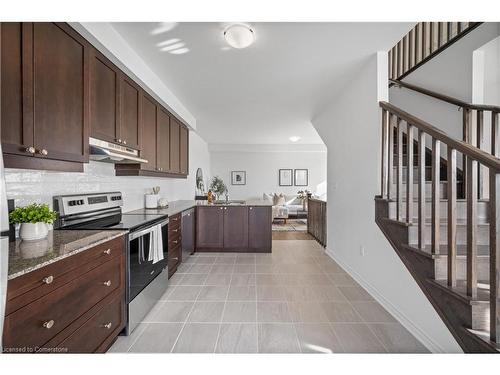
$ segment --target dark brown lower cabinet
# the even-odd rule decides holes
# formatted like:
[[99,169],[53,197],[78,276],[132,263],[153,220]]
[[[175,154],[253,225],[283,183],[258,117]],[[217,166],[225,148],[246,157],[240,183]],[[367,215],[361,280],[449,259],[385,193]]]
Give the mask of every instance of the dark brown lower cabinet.
[[25,352],[32,353],[38,352],[47,353],[82,353],[105,352],[123,328],[125,324],[125,242],[122,236],[13,279],[8,282],[6,313],[3,338],[3,350],[7,353]]
[[272,248],[272,239],[271,206],[199,206],[195,208],[197,213],[196,222],[196,251],[216,251],[239,252],[271,252]]
[[205,250],[222,249],[224,245],[224,232],[223,228],[224,220],[224,216],[223,207],[215,206],[209,206],[205,207],[197,207],[196,212],[197,217],[196,220],[196,229],[197,227],[196,236],[197,250]]
[[248,248],[249,229],[248,226],[248,207],[235,207],[229,206],[224,208],[224,221],[223,219],[224,235],[223,248],[227,251],[234,251],[243,250]]
[[308,232],[324,247],[326,247],[327,237],[327,205],[326,201],[308,198],[308,211],[307,226]]
[[250,206],[248,209],[248,247],[250,251],[261,252],[270,252],[272,247],[272,211],[270,207]]

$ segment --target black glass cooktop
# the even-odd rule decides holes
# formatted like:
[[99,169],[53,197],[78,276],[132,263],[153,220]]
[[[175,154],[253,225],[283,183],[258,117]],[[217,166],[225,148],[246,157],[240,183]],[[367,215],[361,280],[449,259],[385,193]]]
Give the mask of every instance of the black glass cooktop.
[[105,229],[128,230],[136,230],[142,227],[150,225],[163,220],[162,216],[151,214],[136,214],[132,215],[115,215],[107,218],[81,224],[73,226],[67,229]]

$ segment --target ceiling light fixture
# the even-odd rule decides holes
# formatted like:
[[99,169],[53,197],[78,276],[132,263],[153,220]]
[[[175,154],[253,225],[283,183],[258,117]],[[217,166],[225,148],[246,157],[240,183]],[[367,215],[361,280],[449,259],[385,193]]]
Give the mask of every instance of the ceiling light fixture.
[[302,138],[298,136],[293,136],[288,139],[292,142],[297,142]]
[[230,46],[234,48],[241,49],[245,48],[251,45],[255,40],[255,35],[253,30],[249,27],[245,25],[241,24],[233,24],[226,28],[224,32],[224,37],[226,41]]

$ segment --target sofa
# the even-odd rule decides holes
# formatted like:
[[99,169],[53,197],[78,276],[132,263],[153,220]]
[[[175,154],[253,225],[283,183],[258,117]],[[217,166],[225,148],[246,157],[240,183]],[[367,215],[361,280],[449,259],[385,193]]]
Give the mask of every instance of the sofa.
[[303,205],[302,200],[297,197],[297,195],[290,195],[271,193],[272,194],[264,193],[263,198],[264,201],[272,202],[273,204],[272,213],[273,211],[273,219],[284,219],[286,223],[287,218],[291,216],[297,216],[298,212],[303,212]]

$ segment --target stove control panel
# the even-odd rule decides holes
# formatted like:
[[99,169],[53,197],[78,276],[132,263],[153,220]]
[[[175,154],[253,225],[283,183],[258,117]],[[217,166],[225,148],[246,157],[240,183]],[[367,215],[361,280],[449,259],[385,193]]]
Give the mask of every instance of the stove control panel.
[[76,195],[71,195],[57,196],[53,197],[54,209],[59,212],[59,216],[62,217],[70,215],[80,214],[99,210],[119,208],[123,204],[121,192],[107,192],[105,193],[82,194]]

